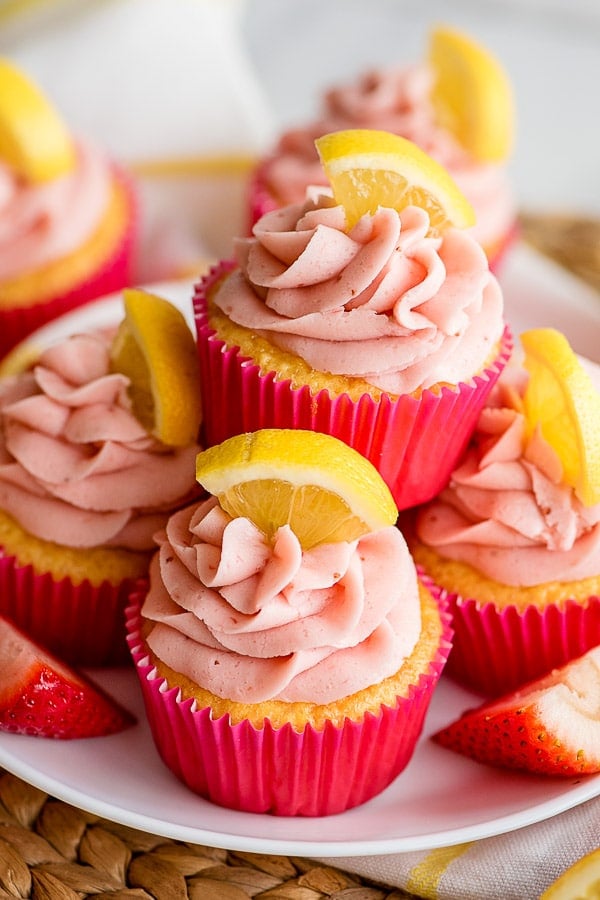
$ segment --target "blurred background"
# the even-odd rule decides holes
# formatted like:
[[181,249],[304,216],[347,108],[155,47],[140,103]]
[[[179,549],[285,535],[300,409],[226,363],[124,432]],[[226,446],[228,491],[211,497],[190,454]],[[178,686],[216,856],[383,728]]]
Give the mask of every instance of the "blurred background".
[[320,90],[373,66],[414,62],[422,59],[430,26],[442,22],[465,30],[489,48],[503,64],[513,84],[517,108],[517,142],[510,167],[522,206],[600,212],[600,4],[597,0],[393,0],[176,0],[43,0],[0,0],[0,52],[14,54],[38,77],[73,127],[98,137],[115,153],[133,161],[176,155],[254,150],[267,144],[276,129],[306,120],[317,111]]
[[[145,260],[155,264],[140,271],[140,279],[159,279],[163,257],[180,253],[181,263],[193,266],[198,257],[230,255],[231,237],[246,228],[245,188],[252,161],[269,146],[282,128],[304,123],[318,113],[321,91],[375,66],[409,64],[423,59],[430,27],[440,22],[466,31],[496,55],[512,82],[517,114],[516,142],[509,169],[521,211],[600,217],[600,2],[593,0],[353,0],[163,0],[0,0],[0,51],[23,65],[50,97],[73,131],[88,135],[133,168],[140,180],[144,210]],[[580,345],[584,351],[596,346],[600,307],[584,298],[583,305],[590,316],[582,327]],[[519,305],[531,287],[519,270],[515,295],[513,272],[506,272],[513,305]],[[546,309],[557,309],[556,328],[568,324],[562,284],[557,297],[548,299]],[[593,232],[584,232],[600,249],[600,231]]]
[[248,0],[243,27],[247,49],[278,124],[290,124],[315,112],[319,92],[324,85],[335,83],[374,65],[395,65],[422,60],[429,28],[440,22],[467,31],[496,55],[512,80],[517,109],[517,140],[510,169],[523,207],[563,208],[600,213],[600,2],[594,0],[368,0]]

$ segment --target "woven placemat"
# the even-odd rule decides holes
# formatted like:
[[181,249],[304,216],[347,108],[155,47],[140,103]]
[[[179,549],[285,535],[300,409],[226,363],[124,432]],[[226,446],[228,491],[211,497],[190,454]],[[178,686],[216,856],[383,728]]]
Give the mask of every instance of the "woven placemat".
[[35,900],[80,900],[87,897],[138,900],[277,900],[399,900],[411,897],[403,891],[368,882],[357,876],[301,858],[228,851],[169,839],[117,824],[81,810],[50,796],[0,768],[0,898],[31,898]]
[[523,212],[520,217],[520,229],[522,238],[536,249],[568,269],[596,289],[600,290],[600,220],[589,216],[570,215],[563,213],[549,213],[539,214],[531,212]]

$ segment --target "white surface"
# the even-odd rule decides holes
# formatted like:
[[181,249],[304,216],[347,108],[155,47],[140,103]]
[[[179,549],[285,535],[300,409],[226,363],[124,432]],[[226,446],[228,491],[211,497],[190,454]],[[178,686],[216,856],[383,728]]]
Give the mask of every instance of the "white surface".
[[[443,678],[435,693],[422,736],[410,765],[383,794],[357,809],[326,819],[281,819],[220,809],[189,792],[160,762],[145,720],[140,690],[133,670],[122,669],[92,674],[139,718],[136,726],[118,735],[84,741],[56,742],[30,737],[0,733],[0,765],[62,800],[120,823],[172,838],[216,846],[260,852],[330,856],[372,855],[438,847],[507,832],[550,817],[600,793],[600,776],[562,780],[538,778],[483,766],[434,744],[428,736],[478,701],[476,697]],[[524,248],[517,248],[504,277],[507,315],[516,333],[537,324],[562,327],[576,349],[599,363],[600,298],[577,281]],[[40,346],[79,327],[118,321],[122,313],[121,298],[109,298],[75,312],[40,330],[33,339]],[[191,282],[161,284],[153,288],[181,307],[191,324]]]

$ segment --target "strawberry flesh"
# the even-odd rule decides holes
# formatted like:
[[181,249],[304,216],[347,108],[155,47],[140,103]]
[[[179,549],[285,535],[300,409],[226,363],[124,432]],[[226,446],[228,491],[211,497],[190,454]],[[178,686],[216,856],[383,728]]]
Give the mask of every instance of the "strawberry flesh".
[[0,729],[16,733],[63,739],[95,737],[116,733],[133,724],[134,717],[98,686],[34,642],[23,632],[6,619],[0,616]]
[[526,770],[540,775],[569,776],[600,772],[600,647],[596,647],[562,667],[500,698],[469,710],[433,735],[433,740],[439,744],[478,761],[496,766]]

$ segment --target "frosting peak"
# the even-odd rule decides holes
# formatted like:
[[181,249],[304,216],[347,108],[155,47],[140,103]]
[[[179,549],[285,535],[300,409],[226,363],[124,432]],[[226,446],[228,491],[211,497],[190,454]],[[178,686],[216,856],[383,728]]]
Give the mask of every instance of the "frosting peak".
[[304,551],[288,525],[280,528],[270,543],[247,518],[230,519],[213,497],[173,514],[159,538],[160,549],[152,564],[150,589],[142,614],[155,624],[146,640],[157,657],[215,694],[235,701],[254,702],[272,698],[327,703],[359,690],[395,673],[414,647],[420,632],[420,612],[416,573],[402,534],[392,526],[356,541],[325,544]]
[[415,64],[410,66],[373,69],[362,74],[355,82],[333,87],[324,94],[321,114],[305,127],[291,130],[282,135],[263,172],[266,182],[281,204],[302,201],[307,185],[323,185],[327,183],[314,146],[315,139],[325,133],[353,128],[373,128],[399,134],[415,143],[447,169],[475,209],[477,221],[471,232],[484,246],[494,242],[510,228],[515,216],[515,203],[504,166],[476,162],[459,144],[450,132],[437,124],[435,111],[431,101],[432,71],[428,66]]
[[154,531],[164,523],[171,509],[187,501],[195,491],[194,462],[199,446],[174,451],[150,436],[132,413],[127,393],[128,377],[110,371],[110,335],[101,333],[74,335],[43,352],[33,370],[7,379],[0,386],[0,507],[20,523],[23,528],[39,538],[74,547],[114,546],[137,550],[152,550]]
[[597,575],[600,569],[600,507],[583,507],[572,489],[562,481],[562,468],[559,458],[537,429],[528,437],[521,401],[527,374],[508,367],[491,395],[490,405],[482,411],[474,437],[462,464],[456,469],[446,490],[418,513],[417,530],[420,539],[444,556],[466,562],[496,581],[517,586],[528,586],[554,581],[569,581]]
[[347,233],[344,210],[327,195],[314,192],[304,203],[275,210],[262,217],[253,229],[253,237],[235,242],[239,270],[227,278],[214,299],[223,312],[238,324],[258,332],[281,349],[296,354],[318,371],[360,378],[391,394],[408,393],[440,382],[459,383],[483,368],[502,332],[502,296],[481,248],[470,236],[451,229],[443,238],[429,236],[429,215],[421,208],[409,207],[399,212],[382,206],[372,215],[366,215]]

